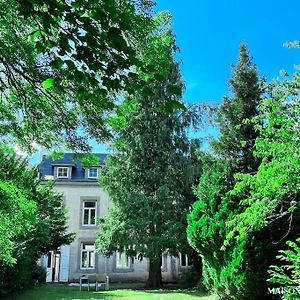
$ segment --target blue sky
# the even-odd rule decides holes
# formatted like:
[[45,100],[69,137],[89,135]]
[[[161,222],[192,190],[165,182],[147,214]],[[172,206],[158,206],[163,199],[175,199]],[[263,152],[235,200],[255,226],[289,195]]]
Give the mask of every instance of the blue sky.
[[259,1],[255,0],[250,1],[240,0],[190,0],[186,1],[172,0],[157,0],[157,6],[156,11],[169,11],[173,16],[173,28],[181,51],[178,57],[183,60],[182,70],[184,79],[186,83],[186,92],[185,97],[187,101],[192,103],[202,101],[209,102],[222,101],[222,96],[228,93],[227,83],[230,76],[230,65],[237,61],[239,43],[246,42],[257,66],[260,74],[267,76],[268,80],[278,76],[281,68],[293,73],[295,63],[300,65],[300,50],[283,48],[283,44],[288,41],[300,40],[299,19],[300,0],[263,0]]
[[[243,0],[190,0],[186,1],[172,0],[157,0],[156,11],[169,11],[173,16],[173,28],[177,39],[177,43],[181,50],[177,57],[183,61],[181,68],[186,85],[185,100],[190,103],[207,102],[212,104],[219,103],[224,95],[228,93],[227,83],[231,73],[230,66],[237,62],[239,43],[246,42],[257,66],[260,74],[266,76],[268,80],[278,77],[280,70],[284,69],[290,73],[294,72],[294,65],[300,64],[300,50],[283,48],[283,44],[289,41],[300,40],[298,17],[300,6],[300,0],[260,0],[247,1]],[[93,144],[95,152],[106,152],[107,148],[103,145]],[[208,132],[191,133],[192,137],[204,135]],[[39,155],[35,155],[32,161],[36,163],[39,159]],[[216,132],[210,129],[210,135]]]

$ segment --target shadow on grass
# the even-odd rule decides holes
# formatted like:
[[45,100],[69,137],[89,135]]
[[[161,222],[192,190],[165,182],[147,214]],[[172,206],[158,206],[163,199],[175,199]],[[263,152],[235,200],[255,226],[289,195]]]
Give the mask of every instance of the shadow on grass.
[[168,294],[177,293],[182,293],[192,295],[197,295],[207,296],[207,294],[199,292],[198,290],[194,289],[195,290],[189,289],[165,289],[153,290],[149,290],[145,289],[144,292],[156,294],[161,294],[170,293]]
[[214,298],[206,297],[207,295],[201,293],[195,289],[185,289],[174,286],[159,290],[147,290],[144,288],[144,284],[112,284],[109,291],[101,290],[97,292],[92,288],[89,292],[86,288],[80,292],[79,287],[71,287],[66,284],[50,284],[34,287],[34,288],[23,293],[23,294],[16,298],[18,300],[96,300],[101,299],[105,300],[122,299],[126,300],[143,299],[151,300],[162,299],[185,299],[186,296],[188,299],[211,300]]
[[[47,284],[38,286],[26,291],[14,299],[19,300],[85,300],[108,299],[112,299],[112,295],[108,292],[110,291],[101,290],[97,292],[91,288],[89,292],[87,289],[79,290],[79,287],[71,287],[67,285],[55,284]],[[122,298],[122,296],[114,295],[113,298]]]

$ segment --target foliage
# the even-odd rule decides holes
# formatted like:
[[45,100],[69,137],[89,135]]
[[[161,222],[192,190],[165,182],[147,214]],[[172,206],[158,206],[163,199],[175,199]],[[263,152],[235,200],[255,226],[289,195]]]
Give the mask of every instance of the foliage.
[[31,275],[33,280],[34,280],[35,284],[39,284],[46,283],[46,276],[47,272],[45,268],[42,266],[36,264],[31,271]]
[[255,153],[262,161],[256,174],[240,174],[236,176],[239,180],[232,194],[239,195],[246,189],[249,196],[242,203],[244,208],[242,213],[236,216],[232,223],[242,236],[248,233],[257,231],[267,226],[278,219],[282,218],[288,221],[285,227],[288,233],[290,232],[289,228],[292,222],[296,222],[299,211],[299,152],[299,143],[298,136],[300,104],[298,99],[300,84],[298,75],[295,75],[294,80],[286,80],[282,82],[276,82],[270,87],[271,97],[265,100],[260,107],[261,115],[259,119],[253,120],[256,122],[264,122],[264,126],[260,128],[260,135],[256,142],[256,149]]
[[188,238],[191,246],[199,252],[203,259],[203,284],[210,290],[214,290],[224,299],[228,298],[235,293],[237,288],[246,288],[242,284],[245,280],[245,275],[241,263],[241,258],[237,255],[238,251],[233,243],[229,245],[223,251],[222,247],[227,233],[226,223],[236,208],[236,202],[233,202],[227,195],[228,188],[232,183],[232,171],[229,165],[223,161],[219,161],[208,157],[204,162],[204,169],[198,186],[196,192],[197,197],[202,200],[197,201],[193,206],[193,210],[188,217]]
[[[165,53],[156,51],[156,63],[141,63],[144,57],[151,56],[153,52],[151,47],[160,47],[166,16],[159,15],[154,18],[151,8],[154,4],[150,1],[143,0],[105,1],[65,1],[51,0],[44,2],[37,0],[13,0],[0,2],[0,8],[2,15],[0,22],[1,39],[0,44],[0,73],[0,134],[2,140],[18,143],[26,150],[32,150],[34,141],[47,148],[65,146],[71,149],[89,150],[87,139],[93,136],[98,142],[111,136],[106,121],[122,94],[135,92],[148,93],[147,80],[153,77],[163,79],[166,63],[170,63],[164,57]],[[171,35],[163,35],[170,40]]]
[[253,236],[249,241],[242,240],[238,244],[234,240],[224,245],[228,231],[228,222],[240,210],[239,206],[240,198],[228,193],[233,187],[236,181],[233,175],[237,172],[245,173],[255,172],[259,164],[259,159],[253,156],[254,143],[258,134],[254,124],[246,121],[258,115],[258,106],[261,101],[262,95],[256,68],[245,45],[241,45],[238,64],[233,70],[232,78],[229,82],[233,95],[225,97],[223,102],[216,112],[216,121],[220,130],[220,137],[211,144],[215,155],[208,155],[203,157],[203,172],[198,186],[195,192],[199,200],[193,206],[193,210],[188,217],[188,224],[187,232],[190,245],[200,253],[203,259],[203,281],[207,288],[212,289],[218,293],[221,298],[226,299],[234,298],[239,299],[257,299],[256,291],[260,289],[253,289],[250,283],[258,284],[257,279],[254,275],[253,268],[259,266],[255,249],[262,247],[259,239]]
[[271,277],[268,281],[275,283],[280,284],[279,290],[284,290],[284,299],[295,299],[300,296],[300,289],[299,291],[300,283],[300,237],[294,242],[288,241],[287,244],[289,249],[280,251],[281,254],[277,257],[280,261],[280,265],[275,265],[271,266],[269,273],[270,273]]
[[[148,287],[160,287],[162,283],[160,261],[163,252],[168,252],[177,255],[187,244],[184,229],[186,225],[186,214],[194,198],[191,192],[191,184],[194,183],[197,165],[193,166],[193,147],[186,136],[186,132],[193,119],[193,114],[180,109],[174,109],[172,113],[164,109],[169,102],[175,100],[180,102],[181,92],[176,97],[167,87],[175,84],[182,87],[178,65],[174,63],[172,68],[168,70],[168,80],[164,82],[155,79],[149,80],[149,89],[153,92],[148,96],[137,94],[134,99],[135,103],[134,108],[126,112],[127,101],[122,115],[125,126],[118,126],[117,139],[113,145],[114,153],[108,157],[101,173],[100,183],[107,191],[113,203],[108,215],[102,222],[97,241],[99,252],[110,255],[114,250],[126,251],[129,256],[136,255],[150,259]],[[168,51],[172,54],[170,45],[166,45]],[[156,51],[163,51],[162,47]],[[155,55],[151,58],[155,60]]]
[[245,121],[258,115],[258,108],[262,95],[262,90],[258,76],[256,67],[247,49],[246,45],[241,44],[239,54],[239,58],[237,66],[232,68],[232,78],[228,81],[232,92],[231,96],[225,96],[221,106],[217,108],[215,122],[219,126],[220,136],[217,140],[212,142],[212,147],[217,156],[228,161],[237,170],[241,172],[250,172],[256,170],[258,161],[253,155],[254,146],[255,140],[258,135],[254,125]]
[[199,272],[199,270],[193,265],[188,267],[187,267],[181,270],[181,275],[180,273],[181,280],[185,283],[190,286],[196,286],[198,283],[200,279],[201,275]]
[[0,214],[0,260],[6,263],[10,264],[15,262],[15,258],[12,257],[12,250],[16,247],[14,239],[19,235],[24,234],[30,229],[31,225],[35,222],[35,218],[36,204],[31,200],[27,198],[22,191],[14,184],[7,181],[2,181],[0,184],[0,195],[1,199]]
[[[155,2],[146,0],[102,1],[65,1],[51,0],[44,2],[37,0],[13,0],[0,3],[1,14],[0,25],[0,131],[1,141],[5,143],[15,143],[32,153],[35,144],[54,149],[65,146],[74,150],[89,151],[88,138],[95,138],[98,142],[110,137],[110,131],[115,125],[109,121],[118,118],[122,119],[116,106],[125,99],[134,103],[133,95],[137,94],[146,97],[154,96],[151,87],[153,82],[165,81],[168,76],[172,60],[174,39],[169,26],[169,15],[164,13],[155,16],[151,9]],[[32,278],[26,275],[40,252],[70,241],[71,236],[65,235],[65,213],[61,205],[61,197],[53,192],[51,184],[41,188],[37,179],[37,170],[29,171],[27,164],[22,161],[22,167],[11,157],[8,161],[19,174],[11,172],[10,177],[0,176],[2,201],[0,209],[2,213],[0,231],[3,235],[0,241],[1,246],[0,254],[1,270],[10,274],[10,283],[15,282],[16,286],[26,285]],[[165,86],[171,100],[159,109],[170,111],[185,107],[175,99],[181,92],[181,87],[173,83]],[[82,157],[84,166],[92,165],[94,160],[92,156]],[[1,276],[0,281],[2,285],[6,284]],[[3,163],[7,162],[4,154]]]
[[[262,160],[256,174],[240,174],[236,176],[239,180],[231,194],[238,197],[242,197],[239,213],[233,216],[232,220],[228,223],[230,230],[227,236],[227,243],[231,243],[233,238],[239,242],[243,240],[249,240],[252,236],[264,232],[264,241],[270,245],[269,250],[273,247],[272,254],[284,247],[284,242],[288,239],[296,239],[299,234],[298,230],[300,223],[299,190],[299,141],[298,137],[299,119],[299,78],[297,73],[292,80],[287,79],[281,82],[274,82],[270,87],[270,98],[263,101],[260,107],[261,114],[259,118],[254,119],[254,123],[264,124],[258,127],[260,134],[256,141],[255,155]],[[266,261],[264,269],[275,263],[274,255]]]
[[52,184],[41,186],[38,177],[38,170],[29,168],[27,161],[18,158],[12,153],[8,154],[2,147],[0,150],[0,185],[1,189],[0,216],[1,221],[0,226],[1,237],[0,242],[0,294],[7,293],[16,288],[20,289],[28,285],[32,284],[34,274],[30,272],[35,268],[36,262],[40,255],[63,244],[69,244],[72,240],[73,234],[66,234],[67,228],[65,214],[65,210],[62,204],[61,195],[57,194],[52,188]]

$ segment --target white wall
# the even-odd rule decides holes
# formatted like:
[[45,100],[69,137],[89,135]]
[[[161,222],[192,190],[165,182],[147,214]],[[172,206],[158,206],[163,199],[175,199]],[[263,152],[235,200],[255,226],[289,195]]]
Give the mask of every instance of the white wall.
[[[91,271],[80,270],[79,266],[80,262],[80,244],[84,241],[95,241],[96,239],[97,227],[93,228],[84,228],[81,223],[82,205],[82,198],[87,197],[97,197],[99,206],[98,209],[99,215],[97,217],[106,215],[111,204],[108,196],[100,186],[95,183],[91,183],[88,185],[85,183],[65,183],[60,182],[54,186],[56,190],[64,195],[64,201],[68,211],[68,231],[76,233],[76,237],[70,246],[69,280],[70,281],[78,281],[80,276],[87,273],[95,273],[104,274],[106,270],[112,281],[120,282],[123,281],[145,281],[148,277],[148,262],[145,257],[142,262],[134,258],[133,267],[133,271],[129,272],[124,272],[115,269],[115,257],[113,256],[106,259],[102,255],[97,255],[96,269]],[[163,272],[163,279],[169,281],[174,280],[174,275],[176,276],[178,268],[178,259],[167,257],[165,272]]]

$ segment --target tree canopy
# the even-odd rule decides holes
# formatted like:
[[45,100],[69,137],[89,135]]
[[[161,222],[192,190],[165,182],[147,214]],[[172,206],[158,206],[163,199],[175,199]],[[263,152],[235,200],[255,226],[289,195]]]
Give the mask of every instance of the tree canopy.
[[232,164],[235,169],[242,172],[248,172],[257,168],[257,160],[253,154],[255,140],[258,134],[253,123],[246,121],[258,115],[258,108],[262,95],[262,90],[258,75],[257,69],[251,57],[245,44],[241,44],[239,52],[238,62],[236,67],[232,66],[232,76],[229,82],[229,87],[231,92],[229,96],[225,96],[221,105],[216,109],[216,116],[214,121],[218,126],[220,134],[219,138],[212,143],[213,150],[216,155]]
[[0,295],[3,293],[8,293],[16,286],[20,288],[32,283],[33,279],[32,273],[37,260],[41,254],[46,253],[52,249],[56,249],[63,244],[69,244],[73,238],[73,234],[67,233],[66,211],[62,203],[62,196],[56,193],[52,187],[53,183],[41,186],[38,176],[38,169],[33,169],[29,166],[27,161],[17,158],[13,152],[7,153],[7,150],[0,148],[0,155],[0,231],[1,235],[0,240]]
[[246,173],[255,172],[259,163],[258,159],[252,155],[257,134],[255,125],[248,120],[258,116],[258,107],[262,100],[262,91],[259,85],[257,70],[248,51],[246,46],[242,44],[240,48],[238,64],[233,70],[232,78],[229,83],[232,90],[231,96],[226,96],[216,113],[216,121],[220,130],[220,137],[212,143],[213,155],[204,156],[203,165],[204,170],[197,188],[195,192],[199,200],[193,206],[193,210],[188,217],[188,224],[187,233],[190,244],[202,255],[204,265],[203,272],[204,282],[207,287],[216,291],[224,299],[234,298],[239,299],[245,295],[255,298],[255,292],[261,289],[253,290],[250,283],[255,280],[252,276],[253,272],[250,252],[254,253],[251,243],[246,247],[245,240],[238,244],[233,241],[225,245],[226,237],[229,231],[228,224],[232,217],[239,212],[241,198],[230,195],[229,191],[233,188],[236,181],[234,174],[238,172]]
[[[262,161],[256,174],[236,174],[238,181],[231,193],[242,199],[239,213],[234,215],[228,225],[230,230],[227,236],[227,244],[234,239],[238,241],[249,240],[254,236],[263,235],[263,244],[268,245],[268,249],[261,249],[261,255],[265,257],[263,264],[264,279],[268,278],[267,270],[271,265],[278,265],[271,268],[271,282],[281,284],[286,299],[299,296],[299,292],[295,288],[299,279],[298,265],[299,261],[299,253],[293,254],[297,248],[296,240],[299,236],[300,217],[299,192],[299,147],[298,143],[299,111],[299,77],[296,73],[294,78],[273,82],[269,87],[269,97],[265,99],[259,108],[261,113],[259,118],[253,120],[256,124],[263,122],[264,126],[259,126],[259,136],[256,140],[255,155]],[[280,256],[281,261],[274,258],[278,250],[284,254]],[[289,265],[282,264],[285,260]],[[288,268],[292,273],[286,272]]]
[[141,58],[153,55],[151,47],[160,47],[161,33],[165,31],[163,17],[159,16],[155,17],[151,9],[154,4],[150,1],[78,1],[62,1],[52,0],[45,2],[37,0],[13,0],[8,2],[1,2],[0,36],[0,131],[1,139],[20,144],[24,149],[31,150],[33,141],[48,148],[64,145],[72,149],[89,150],[88,139],[93,137],[99,142],[109,138],[109,129],[106,120],[124,93],[130,94],[138,90],[142,93],[150,93],[145,84],[150,77],[164,78],[164,67],[168,60],[165,53],[156,51],[157,58],[162,64],[141,62]]
[[[152,288],[162,286],[161,267],[161,257],[166,253],[176,255],[188,247],[185,234],[186,220],[186,214],[194,199],[191,193],[191,186],[194,182],[196,169],[190,156],[193,148],[187,137],[186,133],[193,118],[193,114],[179,108],[172,107],[172,101],[180,101],[181,94],[175,97],[169,90],[169,86],[182,86],[178,65],[174,63],[168,71],[168,79],[163,82],[153,79],[148,86],[154,94],[148,96],[136,94],[134,99],[125,103],[123,118],[124,126],[119,127],[117,140],[113,143],[114,154],[109,155],[101,174],[100,183],[107,191],[113,203],[113,207],[109,209],[108,215],[101,223],[97,241],[98,245],[98,251],[105,254],[112,254],[114,250],[124,251],[130,256],[145,257],[149,259],[149,272],[148,287]],[[168,111],[164,107],[169,107]]]

